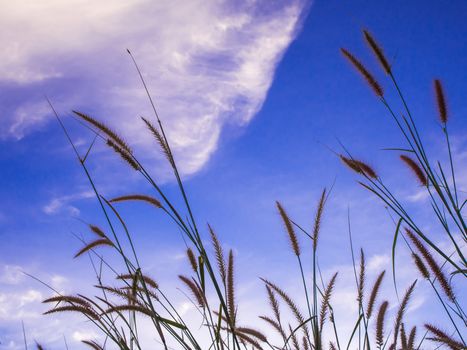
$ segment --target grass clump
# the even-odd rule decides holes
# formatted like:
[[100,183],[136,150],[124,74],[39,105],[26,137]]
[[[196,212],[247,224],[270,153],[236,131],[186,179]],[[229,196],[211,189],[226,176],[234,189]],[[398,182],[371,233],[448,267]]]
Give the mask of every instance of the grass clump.
[[[419,283],[413,281],[407,288],[398,305],[392,305],[380,295],[386,271],[380,271],[368,291],[367,269],[364,251],[360,250],[359,266],[354,262],[356,288],[354,301],[357,311],[351,334],[347,337],[341,333],[333,304],[333,297],[338,279],[338,271],[322,279],[319,267],[319,240],[325,219],[326,203],[330,192],[324,189],[318,199],[311,233],[296,223],[278,200],[276,206],[291,247],[291,252],[296,258],[303,298],[291,295],[286,288],[264,277],[265,296],[270,308],[247,325],[241,324],[236,292],[235,257],[232,249],[226,254],[218,236],[209,224],[204,230],[198,225],[162,123],[136,61],[132,58],[154,111],[155,124],[143,117],[143,121],[159,146],[172,170],[183,206],[179,208],[140,161],[124,139],[100,121],[80,112],[72,112],[81,120],[147,182],[151,194],[125,194],[108,200],[99,192],[87,163],[88,151],[83,158],[76,149],[59,115],[55,114],[93,190],[107,225],[105,231],[96,225],[88,226],[95,239],[85,244],[74,256],[89,255],[92,262],[101,265],[96,271],[98,296],[56,294],[44,301],[50,308],[45,314],[71,312],[80,314],[95,326],[107,341],[102,345],[92,338],[82,342],[92,349],[118,348],[123,350],[146,349],[148,345],[142,344],[139,330],[140,318],[150,319],[159,349],[233,350],[248,349],[318,350],[325,349],[395,349],[413,350],[423,348],[428,340],[455,349],[465,349],[461,330],[466,326],[466,317],[449,277],[465,278],[467,265],[461,247],[467,240],[467,231],[462,213],[465,202],[457,188],[447,126],[448,119],[445,95],[439,79],[434,82],[442,130],[445,136],[448,150],[448,170],[428,157],[414,119],[399,86],[392,68],[381,47],[366,29],[364,37],[396,91],[404,107],[405,115],[398,116],[387,99],[382,86],[360,60],[347,49],[341,49],[342,54],[364,78],[398,127],[406,143],[399,158],[414,174],[418,182],[429,194],[431,208],[451,244],[451,251],[443,250],[422,230],[396,195],[384,184],[383,179],[370,165],[347,154],[339,156],[343,164],[363,178],[360,184],[383,202],[398,218],[393,249],[393,260],[398,236],[402,236],[414,262],[412,266],[434,291],[451,323],[451,331],[445,332],[430,323],[425,324],[426,335],[417,339],[417,327],[408,328],[407,309]],[[133,244],[133,236],[116,206],[135,201],[143,202],[164,213],[182,233],[186,242],[187,266],[189,273],[177,276],[201,316],[201,324],[190,324],[174,307],[169,293],[144,271]],[[103,246],[110,247],[123,262],[124,271],[116,271],[99,252]],[[116,277],[114,286],[102,283],[104,270]],[[311,248],[311,261],[305,261],[303,239]],[[393,322],[388,321],[389,311],[393,306],[397,309]],[[268,328],[268,333],[258,329],[258,319]],[[204,332],[201,338],[196,330],[201,325]],[[393,283],[397,279],[393,261]]]

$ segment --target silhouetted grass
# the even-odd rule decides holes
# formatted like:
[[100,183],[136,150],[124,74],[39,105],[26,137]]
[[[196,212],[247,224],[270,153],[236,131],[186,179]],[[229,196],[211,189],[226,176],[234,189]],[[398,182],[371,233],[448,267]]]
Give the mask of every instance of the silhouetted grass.
[[[452,323],[452,332],[445,332],[428,323],[424,326],[431,335],[417,338],[416,326],[407,333],[406,312],[418,281],[410,283],[398,305],[393,305],[379,296],[386,271],[381,271],[368,291],[364,250],[360,251],[359,267],[354,263],[356,284],[355,299],[347,301],[358,308],[351,335],[346,338],[340,332],[333,306],[333,294],[338,276],[337,272],[324,278],[328,284],[322,283],[318,265],[319,243],[329,191],[323,190],[318,200],[312,232],[308,232],[295,222],[280,203],[276,205],[291,246],[291,253],[296,256],[305,303],[287,291],[291,286],[283,287],[263,277],[266,295],[271,311],[264,310],[258,320],[248,320],[250,325],[241,325],[236,295],[235,258],[232,250],[225,256],[222,244],[212,227],[200,228],[193,214],[188,196],[163,126],[138,66],[130,53],[153,109],[156,123],[142,119],[164,154],[176,180],[183,205],[180,209],[140,161],[124,139],[104,124],[84,113],[73,112],[135,171],[144,178],[152,194],[124,194],[112,199],[105,199],[96,186],[87,162],[88,151],[84,157],[76,149],[59,115],[55,114],[93,190],[107,225],[105,229],[92,225],[88,226],[96,239],[85,243],[75,256],[88,255],[102,267],[96,270],[96,296],[56,294],[43,302],[52,306],[45,314],[69,312],[78,313],[91,322],[107,341],[103,345],[92,339],[82,342],[93,349],[117,348],[125,350],[142,349],[138,327],[140,316],[151,320],[158,348],[211,350],[270,349],[298,350],[307,349],[395,349],[412,350],[423,348],[427,339],[453,349],[466,348],[462,333],[466,325],[466,317],[452,285],[452,278],[466,278],[466,262],[461,249],[467,238],[467,232],[462,213],[465,202],[457,188],[447,126],[448,119],[445,95],[439,79],[434,83],[438,104],[442,131],[447,141],[449,171],[445,170],[440,162],[429,159],[414,119],[398,84],[394,72],[381,47],[368,31],[364,31],[364,37],[402,101],[406,116],[397,114],[385,96],[383,88],[370,71],[348,50],[342,49],[343,54],[364,78],[388,111],[406,141],[400,157],[415,175],[419,183],[429,194],[431,208],[452,246],[450,251],[440,248],[410,215],[403,202],[385,185],[381,176],[372,167],[348,154],[339,156],[343,163],[362,177],[361,185],[377,197],[399,217],[394,237],[393,260],[398,237],[402,236],[416,264],[407,265],[428,281]],[[165,214],[183,234],[187,242],[187,274],[178,276],[202,318],[203,336],[199,337],[199,324],[190,324],[178,313],[171,300],[171,295],[145,272],[145,267],[140,265],[131,234],[116,205],[123,205],[131,201],[140,201]],[[104,245],[113,250],[122,260],[125,271],[116,271],[99,252]],[[103,267],[115,276],[115,285],[103,285],[102,280]],[[307,246],[311,247],[312,261],[302,262],[302,253]],[[388,311],[392,306],[398,309],[393,323],[388,320]],[[260,318],[272,333],[261,331],[256,327]],[[209,254],[206,244],[210,240],[214,254]],[[393,279],[396,284],[397,277],[393,261]],[[301,310],[301,304],[306,304],[306,310]]]

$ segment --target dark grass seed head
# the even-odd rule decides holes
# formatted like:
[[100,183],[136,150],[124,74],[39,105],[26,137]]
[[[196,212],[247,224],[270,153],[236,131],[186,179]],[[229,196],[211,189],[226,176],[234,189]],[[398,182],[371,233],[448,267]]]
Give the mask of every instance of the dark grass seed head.
[[381,86],[374,77],[360,61],[351,53],[347,50],[341,47],[341,52],[346,59],[352,64],[357,71],[361,74],[375,94],[379,97],[384,97],[384,92]]

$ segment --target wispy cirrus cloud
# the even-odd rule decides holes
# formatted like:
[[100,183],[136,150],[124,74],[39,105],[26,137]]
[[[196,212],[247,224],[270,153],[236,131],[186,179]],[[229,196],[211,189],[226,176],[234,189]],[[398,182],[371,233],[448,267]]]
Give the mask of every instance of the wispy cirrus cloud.
[[83,191],[74,194],[66,195],[52,198],[49,202],[42,207],[42,211],[46,214],[51,215],[56,214],[60,212],[65,209],[72,215],[79,215],[79,209],[69,203],[74,201],[91,198],[95,196],[94,191]]
[[1,270],[0,271],[0,284],[14,285],[19,283],[24,278],[24,274],[21,267],[17,265],[3,265]]
[[122,2],[106,0],[97,3],[86,0],[59,1],[49,0],[38,2],[27,1],[3,4],[0,19],[3,27],[0,39],[3,62],[0,68],[0,85],[4,91],[0,111],[3,121],[0,136],[21,138],[47,123],[50,116],[43,94],[49,95],[63,112],[75,108],[84,110],[123,130],[130,140],[137,143],[136,148],[147,152],[153,140],[143,130],[144,126],[138,120],[140,115],[150,116],[151,110],[130,60],[125,54],[125,49],[130,47],[140,63],[163,118],[178,159],[185,173],[194,173],[204,165],[217,147],[222,129],[225,124],[241,126],[247,124],[262,106],[272,82],[276,66],[287,48],[296,35],[309,4],[307,0],[298,0],[273,3],[261,0],[229,1],[160,1],[134,0]]

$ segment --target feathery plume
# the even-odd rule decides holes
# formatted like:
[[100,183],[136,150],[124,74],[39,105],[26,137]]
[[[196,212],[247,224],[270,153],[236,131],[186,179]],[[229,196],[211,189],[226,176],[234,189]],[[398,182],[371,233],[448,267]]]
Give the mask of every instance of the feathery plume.
[[235,326],[236,312],[235,298],[234,273],[234,261],[233,252],[231,249],[229,252],[227,272],[227,303],[229,314],[230,322]]
[[100,285],[95,285],[95,287],[102,290],[110,293],[116,296],[120,297],[124,299],[130,303],[137,303],[138,301],[136,297],[135,297],[130,289],[113,287]]
[[80,250],[75,254],[74,258],[76,258],[80,256],[86,252],[93,249],[94,248],[105,245],[108,246],[114,246],[114,244],[107,238],[100,238],[89,243]]
[[260,340],[260,341],[267,342],[267,339],[265,335],[259,331],[258,330],[247,327],[236,327],[236,331],[243,334],[250,335]]
[[154,206],[157,208],[162,208],[160,201],[155,198],[148,195],[134,194],[130,194],[132,195],[128,195],[116,197],[110,200],[109,202],[114,203],[118,202],[131,201],[142,201]]
[[302,314],[293,300],[287,293],[275,284],[265,279],[261,278],[262,281],[268,285],[282,298],[289,308],[299,324],[303,324],[303,329],[304,332],[306,337],[309,338],[309,332],[307,324],[304,324],[305,319],[304,318]]
[[118,276],[117,275],[117,279],[124,280],[131,280],[140,279],[144,280],[145,284],[146,284],[155,289],[158,289],[159,287],[156,281],[150,277],[142,274],[122,274]]
[[112,306],[103,313],[107,314],[115,312],[128,311],[134,311],[146,315],[150,317],[155,317],[156,315],[149,309],[143,306],[138,304],[134,305],[135,304],[130,304],[126,305],[118,305]]
[[206,304],[205,302],[205,298],[201,289],[197,282],[185,276],[181,275],[178,275],[179,279],[189,288],[193,295],[195,297],[199,307],[204,308]]
[[146,125],[150,131],[155,137],[163,152],[170,164],[173,166],[175,165],[173,159],[172,155],[168,146],[163,136],[159,131],[153,124],[143,117],[141,118]]
[[415,345],[416,331],[417,329],[415,325],[411,330],[409,335],[408,342],[408,350],[413,350],[415,349]]
[[436,261],[433,256],[415,234],[410,230],[406,227],[406,233],[412,242],[423,257],[427,263],[433,273],[437,279],[446,296],[452,301],[454,302],[455,296],[451,286],[449,283],[447,278]]
[[292,343],[294,347],[295,350],[299,350],[300,349],[299,346],[298,340],[295,333],[294,333],[290,324],[289,325],[289,330],[291,334]]
[[259,316],[259,318],[263,320],[269,324],[281,335],[284,340],[287,338],[285,332],[279,323],[280,322],[278,322],[274,320],[269,317],[265,316]]
[[376,343],[379,349],[381,349],[384,343],[384,325],[385,317],[388,306],[388,301],[385,301],[380,305],[377,316],[376,329]]
[[364,305],[363,304],[364,287],[365,283],[365,258],[364,253],[362,248],[360,251],[360,266],[358,284],[357,297],[357,301],[358,301],[360,306]]
[[326,198],[326,189],[323,189],[318,205],[315,217],[313,231],[313,248],[315,252],[317,248],[317,246],[318,238],[320,230],[321,224],[321,220],[325,202]]
[[298,241],[298,239],[294,230],[293,225],[290,219],[285,210],[280,203],[281,202],[276,201],[276,205],[283,222],[285,227],[288,234],[292,249],[296,256],[300,256],[301,253],[300,248]]
[[86,114],[76,111],[71,111],[76,115],[88,123],[92,125],[109,137],[113,142],[126,152],[131,155],[133,153],[131,149],[123,139],[121,136],[120,136],[110,128],[103,123]]
[[329,307],[329,304],[332,293],[338,273],[336,272],[332,277],[329,282],[324,291],[321,304],[320,313],[320,331],[322,330],[324,325]]
[[302,337],[302,342],[303,350],[309,350],[308,340],[307,340],[305,336]]
[[91,304],[86,300],[78,296],[58,295],[51,297],[42,301],[42,303],[56,303],[65,302],[71,304],[77,304],[90,309],[91,308]]
[[90,224],[89,227],[91,231],[100,237],[104,238],[107,237],[101,228],[95,225]]
[[192,268],[195,273],[197,272],[198,268],[197,260],[192,249],[190,248],[188,248],[186,252],[188,259]]
[[117,153],[119,154],[124,161],[128,163],[131,167],[137,171],[140,170],[140,166],[137,163],[133,158],[132,154],[128,152],[124,149],[118,145],[111,139],[109,138],[106,143],[110,147]]
[[397,340],[400,327],[402,323],[405,312],[409,301],[413,291],[417,282],[416,279],[409,287],[406,291],[403,298],[398,310],[394,329],[394,338],[393,343],[395,347],[397,344]]
[[430,277],[430,273],[427,268],[426,266],[418,254],[414,253],[412,253],[412,257],[416,266],[420,273],[425,279],[429,279]]
[[380,275],[377,278],[375,282],[371,291],[367,306],[367,310],[366,314],[368,319],[371,317],[374,306],[378,292],[385,274],[385,271],[382,271]]
[[148,295],[156,300],[159,300],[159,298],[155,291],[151,290],[147,288],[145,289],[142,287],[136,286],[138,287],[132,286],[125,286],[120,288],[124,293],[128,293],[131,292],[131,294],[138,292],[142,293],[144,295]]
[[344,164],[357,173],[368,176],[370,178],[375,179],[378,177],[376,173],[372,167],[362,161],[351,159],[342,155],[338,156]]
[[253,348],[260,349],[258,350],[263,350],[263,349],[259,343],[253,338],[243,333],[236,333],[236,336],[245,343],[247,343],[253,346]]
[[400,330],[401,348],[403,350],[407,350],[408,348],[408,340],[406,334],[405,328],[405,324],[403,323],[402,322]]
[[265,284],[268,296],[268,299],[271,307],[273,311],[275,317],[278,322],[280,322],[280,314],[279,305],[277,300],[271,288],[268,284]]
[[387,74],[391,74],[391,68],[387,60],[381,47],[376,41],[372,35],[370,34],[368,30],[364,30],[363,32],[366,40],[384,70]]
[[346,59],[355,67],[358,72],[362,75],[376,95],[383,98],[384,93],[382,88],[373,76],[356,57],[347,50],[341,47],[341,52]]
[[222,280],[225,286],[226,280],[226,271],[224,255],[223,251],[222,246],[217,236],[212,227],[208,224],[208,227],[213,245],[215,250],[216,259],[220,275]]
[[99,317],[96,312],[89,308],[85,307],[81,305],[65,305],[67,306],[56,307],[45,312],[44,311],[44,315],[53,314],[51,313],[68,312],[78,312],[94,320],[98,320],[100,318]]
[[435,78],[434,82],[434,86],[439,114],[440,121],[445,125],[448,119],[447,109],[445,97],[442,85],[440,80]]
[[425,324],[425,328],[429,331],[435,336],[431,338],[428,339],[447,345],[450,349],[455,350],[459,350],[466,349],[466,346],[459,341],[450,336],[446,333],[437,327],[430,324]]
[[406,164],[415,175],[422,186],[427,186],[427,178],[424,171],[422,169],[417,162],[408,156],[406,155],[400,155],[400,159]]

